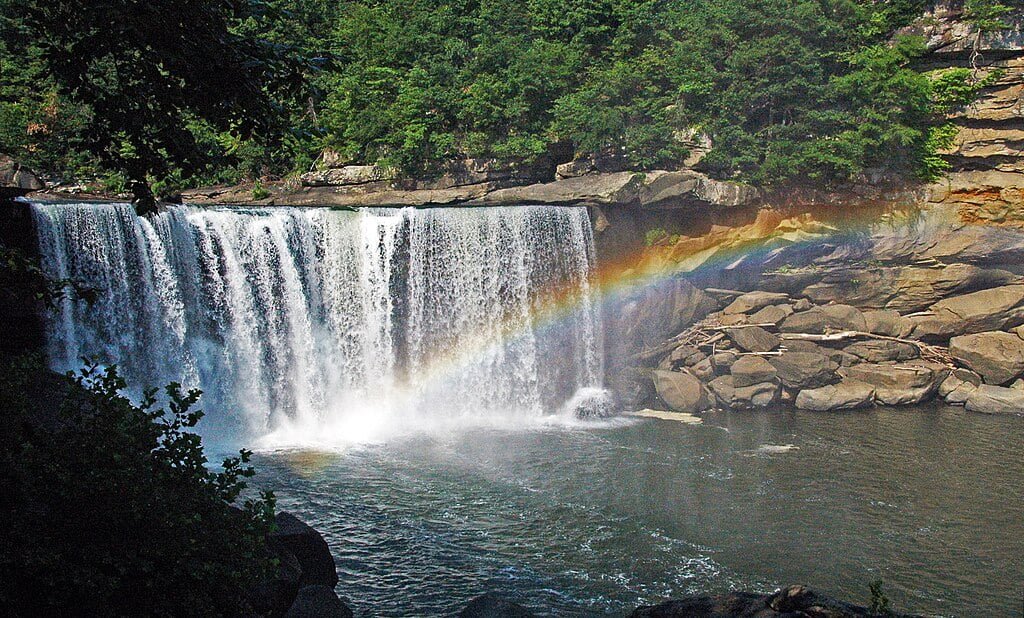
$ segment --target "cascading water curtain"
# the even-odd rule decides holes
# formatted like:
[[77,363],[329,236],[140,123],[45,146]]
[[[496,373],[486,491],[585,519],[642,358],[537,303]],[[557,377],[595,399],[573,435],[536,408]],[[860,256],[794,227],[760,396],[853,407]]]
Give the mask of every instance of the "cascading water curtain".
[[178,381],[204,390],[203,406],[219,428],[253,437],[276,432],[291,440],[325,436],[342,440],[359,424],[387,424],[397,419],[428,424],[438,419],[501,419],[539,416],[552,411],[579,389],[601,385],[600,328],[596,291],[592,289],[593,242],[585,209],[526,206],[500,209],[364,210],[357,212],[284,208],[258,209],[173,207],[151,219],[138,218],[128,204],[33,204],[44,270],[53,278],[71,278],[101,291],[95,305],[67,298],[50,318],[48,336],[52,366],[60,371],[76,368],[82,356],[118,365],[130,383],[140,386]]

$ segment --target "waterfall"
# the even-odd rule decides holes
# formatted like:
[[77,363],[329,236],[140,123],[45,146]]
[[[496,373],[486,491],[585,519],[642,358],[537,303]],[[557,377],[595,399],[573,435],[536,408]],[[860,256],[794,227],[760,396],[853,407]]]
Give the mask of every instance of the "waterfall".
[[601,386],[601,336],[596,294],[592,286],[593,241],[585,209],[524,206],[508,208],[338,211],[324,208],[204,208],[176,205],[150,219],[136,217],[129,204],[33,204],[44,271],[55,279],[72,278],[101,292],[92,306],[74,298],[64,299],[48,323],[49,356],[54,370],[80,367],[82,356],[117,365],[130,384],[155,387],[174,381],[204,390],[203,407],[216,426],[251,437],[276,435],[286,442],[322,437],[344,441],[363,429],[403,423],[428,425],[444,420],[478,421],[538,418],[555,411],[581,391]]

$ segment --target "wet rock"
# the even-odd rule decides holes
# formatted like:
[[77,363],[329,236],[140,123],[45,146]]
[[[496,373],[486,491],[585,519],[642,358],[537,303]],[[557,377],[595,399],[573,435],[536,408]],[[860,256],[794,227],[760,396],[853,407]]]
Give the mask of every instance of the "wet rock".
[[787,351],[781,355],[771,358],[767,361],[776,369],[778,379],[788,388],[800,389],[820,387],[836,380],[835,372],[840,365],[822,354],[814,352],[793,352]]
[[932,397],[946,374],[943,366],[926,363],[908,363],[896,365],[865,363],[841,369],[840,374],[855,380],[861,381],[875,386],[875,400],[886,405],[905,405],[919,403]]
[[854,355],[867,362],[874,363],[911,360],[919,356],[918,348],[913,345],[901,342],[885,340],[868,340],[854,343],[845,347],[844,352]]
[[732,366],[730,370],[733,378],[733,386],[738,389],[761,383],[773,382],[776,378],[777,373],[775,368],[764,358],[757,356],[741,356]]
[[992,414],[1024,414],[1024,391],[1010,388],[983,384],[967,397],[966,407],[968,411]]
[[740,387],[734,386],[733,397],[730,408],[739,409],[745,409],[760,408],[769,406],[777,400],[780,388],[776,382],[764,382],[748,386]]
[[844,379],[838,383],[824,386],[818,388],[801,390],[797,395],[795,404],[797,408],[818,411],[845,410],[871,406],[873,402],[875,391],[875,386],[860,381],[849,379]]
[[302,571],[300,586],[319,584],[332,589],[337,585],[338,579],[334,559],[325,540],[317,531],[288,512],[282,511],[275,516],[276,530],[269,536],[269,543],[272,549],[283,549],[294,555],[300,564]]
[[938,391],[939,396],[943,397],[948,404],[961,405],[965,404],[970,395],[981,385],[982,381],[979,375],[969,370],[961,368],[956,368],[940,383]]
[[471,600],[463,610],[458,614],[458,618],[533,618],[534,614],[518,604],[507,600],[493,593],[487,593]]
[[871,333],[885,336],[900,337],[903,332],[903,319],[899,312],[891,310],[877,310],[875,311],[869,311],[864,313],[866,330]]
[[285,614],[285,618],[352,618],[353,612],[338,597],[332,587],[317,584],[302,587],[298,592],[294,602]]
[[655,386],[658,394],[667,405],[675,411],[693,413],[707,409],[710,405],[706,390],[700,380],[686,371],[678,372],[658,370],[653,373]]
[[794,313],[792,306],[785,304],[771,305],[759,310],[749,316],[749,323],[754,324],[778,324],[787,317]]
[[787,302],[789,299],[788,294],[762,291],[754,291],[742,295],[738,297],[729,305],[723,311],[724,314],[750,313],[771,305]]
[[765,352],[773,350],[780,344],[780,339],[775,335],[759,327],[753,326],[741,328],[729,329],[726,331],[727,335],[737,347],[748,352]]
[[637,409],[646,405],[656,396],[656,390],[654,386],[652,373],[651,369],[640,367],[625,367],[619,370],[610,373],[608,381],[609,387],[616,395],[621,405],[627,409]]
[[955,337],[951,340],[949,349],[951,356],[982,376],[985,383],[997,385],[1006,384],[1021,375],[1024,370],[1024,340],[1014,334],[998,331],[992,331]]
[[[638,607],[629,618],[828,618],[874,618],[878,616],[863,607],[839,601],[817,593],[803,586],[789,586],[771,594],[765,595],[737,592],[720,595],[702,595],[664,602],[658,605]],[[893,618],[913,618],[903,614],[892,613]]]

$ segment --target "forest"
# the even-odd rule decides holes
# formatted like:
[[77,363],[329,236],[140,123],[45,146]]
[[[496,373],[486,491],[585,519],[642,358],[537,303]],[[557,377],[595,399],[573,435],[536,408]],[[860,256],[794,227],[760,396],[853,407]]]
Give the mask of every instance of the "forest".
[[[1,0],[0,149],[53,178],[97,180],[108,192],[133,191],[137,200],[203,184],[284,178],[311,169],[326,148],[348,163],[378,163],[411,177],[428,175],[455,158],[476,157],[529,161],[546,156],[561,160],[592,153],[623,157],[633,169],[678,168],[686,156],[686,136],[706,136],[714,147],[699,165],[709,175],[772,188],[803,181],[822,186],[842,184],[871,169],[928,181],[942,174],[945,164],[937,153],[953,139],[946,113],[971,101],[982,85],[968,68],[926,72],[916,62],[925,52],[923,39],[895,34],[927,9],[925,0],[345,0],[241,0],[153,1],[143,10],[128,0],[98,3],[85,0]],[[967,0],[966,17],[985,29],[998,28],[1008,6],[995,0]]]

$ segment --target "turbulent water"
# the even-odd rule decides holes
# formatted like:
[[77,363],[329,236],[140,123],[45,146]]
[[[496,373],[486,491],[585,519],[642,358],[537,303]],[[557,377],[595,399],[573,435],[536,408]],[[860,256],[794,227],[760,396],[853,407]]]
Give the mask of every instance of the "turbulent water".
[[201,388],[214,424],[238,435],[291,444],[359,441],[402,427],[466,421],[496,423],[538,418],[557,409],[577,393],[601,386],[600,322],[590,279],[594,248],[585,209],[540,207],[412,210],[256,209],[173,207],[151,219],[138,218],[129,205],[75,204],[33,204],[44,268],[55,279],[72,278],[101,292],[95,305],[68,298],[50,324],[50,354],[55,369],[76,368],[83,356],[118,364],[130,383],[156,386],[175,381]]
[[937,405],[831,413],[781,411],[706,414],[702,425],[655,420],[508,431],[478,429],[416,436],[331,454],[285,451],[259,455],[257,484],[276,490],[281,507],[292,510],[324,532],[339,565],[339,590],[359,616],[450,616],[474,596],[492,590],[548,616],[625,616],[637,605],[687,595],[736,589],[769,592],[777,586],[801,583],[846,600],[868,604],[870,582],[880,579],[896,610],[931,616],[970,618],[1020,617],[1024,595],[1024,438],[1018,418],[982,415]]

